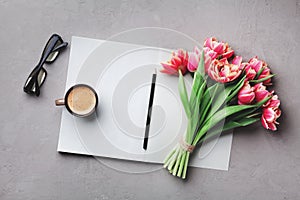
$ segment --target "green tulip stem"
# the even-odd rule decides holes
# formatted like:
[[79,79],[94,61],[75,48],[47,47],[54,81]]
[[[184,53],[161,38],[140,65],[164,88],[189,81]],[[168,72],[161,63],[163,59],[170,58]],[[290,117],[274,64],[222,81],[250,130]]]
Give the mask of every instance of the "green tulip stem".
[[183,171],[182,178],[183,179],[187,178],[186,177],[187,169],[189,160],[190,152],[186,152],[186,157]]
[[175,166],[173,170],[173,175],[174,177],[177,173],[178,167],[179,167],[179,163],[180,163],[183,151],[180,147],[179,149],[179,152],[177,157]]
[[174,148],[169,154],[164,161],[164,168],[166,168],[169,164],[171,161],[171,157],[175,154],[176,150],[176,148]]
[[181,159],[180,165],[177,175],[179,177],[181,177],[183,168],[184,168],[185,161],[186,159],[187,151],[185,151],[184,150],[183,155]]
[[168,170],[171,171],[172,170],[174,165],[176,161],[176,159],[178,155],[180,148],[177,148],[175,153],[173,157],[172,155],[171,161],[168,166]]

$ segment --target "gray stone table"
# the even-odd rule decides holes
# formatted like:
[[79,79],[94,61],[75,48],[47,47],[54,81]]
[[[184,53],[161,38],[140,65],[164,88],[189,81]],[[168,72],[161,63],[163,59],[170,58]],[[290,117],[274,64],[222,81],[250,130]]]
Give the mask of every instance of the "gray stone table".
[[[300,167],[300,100],[299,85],[300,66],[298,61],[300,53],[300,0],[251,0],[241,1],[237,0],[183,1],[95,1],[81,0],[77,2],[69,0],[37,1],[15,0],[0,0],[0,88],[1,92],[0,105],[0,200],[44,199],[167,199],[299,199]],[[281,98],[283,113],[279,130],[276,134],[271,134],[263,129],[259,123],[246,129],[235,129],[229,172],[195,168],[189,169],[189,177],[187,181],[182,181],[171,176],[164,170],[143,174],[123,173],[105,166],[92,157],[56,153],[61,115],[61,109],[55,109],[53,100],[63,94],[65,85],[70,50],[65,51],[52,66],[47,66],[48,76],[39,98],[28,96],[21,90],[27,75],[39,59],[44,43],[53,32],[61,34],[66,41],[70,41],[72,35],[103,39],[119,32],[133,28],[146,26],[155,26],[168,28],[183,32],[202,43],[204,37],[215,36],[228,42],[240,55],[244,55],[247,59],[254,55],[263,56],[277,75],[275,79],[276,91]]]

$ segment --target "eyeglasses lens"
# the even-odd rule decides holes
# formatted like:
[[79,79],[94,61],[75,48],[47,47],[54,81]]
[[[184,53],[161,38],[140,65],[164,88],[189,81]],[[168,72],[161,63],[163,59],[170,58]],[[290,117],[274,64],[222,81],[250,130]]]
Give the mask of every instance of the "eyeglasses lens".
[[40,86],[44,83],[46,76],[46,72],[44,68],[39,69],[41,70],[31,73],[26,82],[24,87],[24,91],[28,93],[35,93],[36,91],[36,79],[37,81],[38,87],[42,87]]
[[[49,55],[46,60],[46,62],[53,62],[57,57],[59,53],[58,49],[57,51],[55,51],[49,54]],[[57,48],[58,46],[62,44],[62,41],[60,40],[58,40],[55,45],[53,49]],[[50,48],[48,46],[50,45],[48,44],[46,48]]]

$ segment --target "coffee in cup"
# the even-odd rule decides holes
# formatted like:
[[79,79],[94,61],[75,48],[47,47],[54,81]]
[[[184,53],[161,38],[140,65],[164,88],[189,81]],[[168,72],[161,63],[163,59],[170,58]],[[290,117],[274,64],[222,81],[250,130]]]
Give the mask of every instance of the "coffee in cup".
[[65,106],[70,113],[76,116],[81,117],[85,117],[90,115],[95,112],[98,102],[98,98],[97,94],[93,88],[85,84],[77,84],[70,88],[67,92],[64,98],[60,99],[57,99],[55,102],[57,106],[65,105]]

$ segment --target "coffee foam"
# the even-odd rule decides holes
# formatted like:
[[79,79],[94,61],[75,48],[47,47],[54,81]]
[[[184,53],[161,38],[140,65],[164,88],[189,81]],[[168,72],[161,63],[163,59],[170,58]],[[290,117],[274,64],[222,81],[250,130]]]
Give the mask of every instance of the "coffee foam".
[[68,105],[72,112],[73,112],[80,115],[85,115],[90,113],[95,108],[96,102],[96,97],[94,93],[90,88],[83,86],[79,86],[72,89],[72,90],[69,94],[67,100]]

